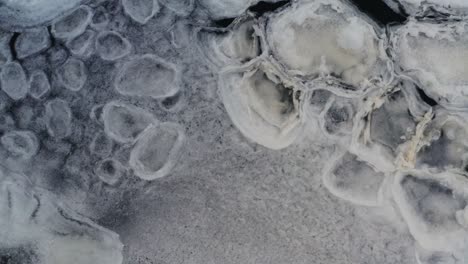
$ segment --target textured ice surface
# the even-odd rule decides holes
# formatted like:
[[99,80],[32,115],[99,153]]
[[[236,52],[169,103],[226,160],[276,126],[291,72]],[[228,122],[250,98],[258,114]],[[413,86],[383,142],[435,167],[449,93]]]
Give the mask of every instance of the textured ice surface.
[[229,263],[406,264],[468,264],[468,157],[465,74],[466,22],[464,2],[389,0],[394,12],[381,1],[313,0],[272,1],[242,0],[98,0],[92,1],[0,0],[0,229],[0,264],[80,264]]

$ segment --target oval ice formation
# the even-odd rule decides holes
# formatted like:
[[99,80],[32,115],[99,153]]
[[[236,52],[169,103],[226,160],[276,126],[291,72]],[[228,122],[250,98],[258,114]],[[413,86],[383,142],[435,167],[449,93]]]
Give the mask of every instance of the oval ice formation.
[[5,0],[0,6],[0,28],[4,28],[10,30],[22,30],[49,23],[53,20],[68,13],[79,5],[84,0],[38,0],[34,1],[26,0]]
[[331,164],[324,174],[323,179],[324,184],[332,194],[345,200],[359,205],[370,206],[378,206],[382,203],[381,190],[381,186],[384,182],[385,176],[382,172],[379,172],[364,162],[359,160],[357,156],[348,152],[346,153],[331,163]]
[[77,56],[86,57],[90,56],[93,53],[94,49],[94,45],[95,37],[96,33],[94,31],[90,30],[86,30],[84,33],[74,38],[70,39],[65,43],[67,47],[73,55]]
[[45,115],[46,127],[49,135],[57,139],[61,139],[67,137],[71,133],[71,129],[72,113],[70,108],[67,102],[61,99],[53,99],[46,103],[45,111]]
[[118,235],[75,213],[60,203],[56,203],[51,199],[52,195],[41,189],[36,189],[30,185],[26,175],[14,173],[2,168],[0,179],[0,225],[4,228],[0,228],[0,235],[2,239],[2,247],[15,246],[19,244],[31,245],[37,252],[37,264],[60,264],[67,263],[71,260],[76,264],[100,263],[105,264],[121,264],[123,259],[122,254],[123,247]]
[[458,250],[466,250],[468,236],[468,232],[460,222],[460,212],[463,213],[467,204],[467,200],[463,194],[467,189],[466,181],[455,175],[449,173],[437,174],[431,174],[413,171],[402,172],[397,174],[392,189],[394,199],[413,236],[422,248],[427,250],[452,252]]
[[26,97],[29,89],[29,84],[26,78],[26,74],[22,66],[17,62],[9,62],[3,65],[2,69],[0,73],[0,87],[8,96],[14,100],[20,100]]
[[74,58],[70,58],[60,67],[56,71],[58,79],[63,86],[68,89],[75,92],[81,90],[86,82],[87,78],[87,70],[85,64],[81,60]]
[[109,23],[110,22],[110,18],[109,14],[105,8],[102,6],[98,6],[94,11],[93,17],[92,17],[90,25],[93,29],[97,30],[101,30],[105,28]]
[[271,149],[280,149],[289,146],[296,138],[301,130],[300,109],[300,89],[280,77],[280,73],[268,62],[258,61],[252,65],[228,70],[220,74],[219,83],[219,93],[226,109],[231,119],[236,126],[246,137],[255,142]]
[[379,47],[381,41],[372,25],[365,20],[364,16],[339,0],[333,1],[318,0],[316,1],[301,1],[295,2],[289,7],[270,17],[266,24],[266,37],[275,58],[282,63],[290,73],[301,76],[306,76],[309,80],[324,75],[329,75],[341,78],[344,82],[355,86],[359,86],[370,79],[378,78],[387,67],[383,62],[384,56]]
[[42,71],[35,71],[33,72],[32,72],[30,77],[29,84],[30,84],[29,95],[35,99],[41,99],[45,97],[45,96],[50,90],[51,89],[49,80],[46,74]]
[[105,183],[112,186],[113,185],[117,184],[119,181],[123,176],[125,172],[125,168],[118,160],[114,159],[106,159],[99,162],[96,167],[95,172],[99,179]]
[[420,22],[412,20],[404,25],[395,29],[391,40],[396,63],[401,67],[401,73],[412,77],[431,98],[446,107],[453,108],[462,108],[468,106],[468,61],[465,59],[468,55],[468,38],[466,32],[466,22],[454,22],[442,23]]
[[0,141],[3,147],[12,155],[19,158],[24,159],[29,159],[37,153],[39,146],[39,142],[35,134],[30,131],[26,131],[17,130],[11,131],[6,133],[1,136]]
[[119,72],[115,82],[115,87],[118,92],[123,95],[143,97],[148,96],[154,98],[162,98],[171,96],[175,94],[180,90],[179,81],[180,75],[176,65],[170,63],[150,54],[139,56],[137,56],[125,63]]
[[124,37],[120,33],[112,31],[102,31],[97,35],[95,44],[96,48],[96,51],[102,59],[106,60],[111,61],[117,60],[126,56],[130,53],[131,45],[129,41]]
[[320,115],[320,124],[323,132],[332,138],[338,139],[342,139],[351,134],[353,129],[354,123],[353,119],[357,111],[356,105],[350,99],[338,97],[334,97],[328,102],[323,111]]
[[41,27],[26,31],[20,34],[16,40],[14,45],[17,56],[20,60],[30,56],[41,52],[45,50],[50,47],[51,43],[50,36],[48,31],[46,27]]
[[90,23],[93,15],[93,10],[88,6],[82,5],[77,8],[70,14],[66,16],[61,18],[53,23],[51,29],[52,34],[57,38],[67,39],[76,37],[82,34]]
[[146,24],[155,14],[159,12],[160,8],[158,0],[122,0],[123,7],[126,14],[135,21],[141,24]]
[[130,155],[129,164],[137,176],[144,180],[151,181],[168,175],[176,164],[180,156],[182,147],[185,141],[185,134],[182,127],[175,123],[165,122],[166,123],[154,124],[150,126],[138,137],[137,141],[132,150]]
[[104,106],[102,115],[106,134],[111,138],[120,143],[129,143],[134,141],[142,131],[143,132],[149,125],[159,123],[152,114],[141,108],[118,101],[113,101],[108,103]]
[[46,54],[47,61],[53,68],[57,68],[61,66],[68,59],[70,54],[69,53],[64,47],[60,45],[56,45],[48,50]]

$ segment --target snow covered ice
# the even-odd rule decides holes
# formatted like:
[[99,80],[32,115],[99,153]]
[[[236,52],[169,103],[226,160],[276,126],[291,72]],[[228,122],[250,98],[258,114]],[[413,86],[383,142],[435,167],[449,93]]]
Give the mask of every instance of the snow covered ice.
[[218,263],[417,264],[468,264],[468,38],[468,4],[461,0],[263,0],[0,0],[0,264],[121,264]]

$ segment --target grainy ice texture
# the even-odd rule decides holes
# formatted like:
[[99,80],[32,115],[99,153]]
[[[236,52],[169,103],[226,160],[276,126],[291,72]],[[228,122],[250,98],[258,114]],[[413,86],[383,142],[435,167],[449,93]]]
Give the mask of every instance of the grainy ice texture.
[[468,49],[467,2],[459,0],[385,0],[368,2],[359,0],[93,0],[0,0],[0,264],[204,264],[208,263],[297,264],[468,264]]

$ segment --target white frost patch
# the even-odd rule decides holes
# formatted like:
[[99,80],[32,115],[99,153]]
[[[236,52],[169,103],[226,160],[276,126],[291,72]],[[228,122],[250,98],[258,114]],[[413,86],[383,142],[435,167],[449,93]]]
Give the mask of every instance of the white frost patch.
[[458,108],[468,106],[468,38],[466,32],[466,22],[459,22],[435,24],[427,22],[410,21],[406,24],[396,29],[391,40],[396,61],[400,66],[403,74],[407,75],[415,79],[426,93],[439,103],[447,107]]
[[329,74],[342,78],[344,82],[358,87],[365,81],[377,76],[385,67],[379,64],[383,56],[379,46],[380,41],[374,28],[358,13],[349,6],[339,1],[329,1],[305,1],[294,3],[288,8],[268,19],[266,29],[267,39],[275,57],[282,62],[290,73],[312,78]]

